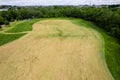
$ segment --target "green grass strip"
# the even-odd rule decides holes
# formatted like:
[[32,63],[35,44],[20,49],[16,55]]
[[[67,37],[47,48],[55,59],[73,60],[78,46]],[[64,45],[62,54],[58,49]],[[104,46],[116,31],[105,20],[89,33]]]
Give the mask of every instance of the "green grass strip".
[[109,36],[106,36],[105,39],[105,52],[106,62],[108,66],[108,67],[112,74],[115,79],[116,80],[120,80],[120,44],[118,44],[118,42],[113,38]]
[[31,31],[32,29],[32,25],[36,22],[40,20],[41,19],[34,19],[30,20],[26,20],[21,23],[14,25],[13,28],[5,32],[11,33],[14,33],[27,31]]
[[109,69],[112,75],[115,80],[120,80],[120,45],[116,39],[106,34],[106,32],[98,27],[99,26],[94,25],[94,23],[80,19],[71,19],[71,20],[74,24],[89,28],[95,29],[96,30],[103,36],[104,40],[104,50],[105,60],[107,64],[107,66]]
[[4,45],[5,44],[15,40],[21,37],[27,33],[21,33],[19,34],[0,34],[0,46]]

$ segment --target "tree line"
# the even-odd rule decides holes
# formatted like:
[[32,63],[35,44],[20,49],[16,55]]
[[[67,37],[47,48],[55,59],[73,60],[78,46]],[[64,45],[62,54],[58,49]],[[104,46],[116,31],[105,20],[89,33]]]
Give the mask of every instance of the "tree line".
[[32,7],[28,6],[30,7],[17,7],[17,8],[15,7],[9,8],[8,11],[1,11],[0,14],[0,25],[6,24],[7,25],[8,25],[10,21],[11,22],[17,20],[31,19],[36,18],[53,18],[64,17],[81,18],[95,23],[100,28],[107,32],[108,34],[120,40],[120,8],[104,7],[97,8],[95,7],[87,7],[71,6],[50,6],[42,7],[44,6],[38,7],[36,6]]

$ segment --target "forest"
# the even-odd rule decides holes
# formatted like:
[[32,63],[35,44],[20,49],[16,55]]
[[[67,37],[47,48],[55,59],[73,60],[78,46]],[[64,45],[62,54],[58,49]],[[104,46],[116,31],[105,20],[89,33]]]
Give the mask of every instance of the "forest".
[[25,6],[27,7],[11,7],[7,10],[9,11],[1,11],[0,14],[0,28],[3,24],[7,25],[11,22],[15,21],[16,20],[32,19],[37,18],[54,18],[65,17],[69,18],[67,17],[74,18],[81,18],[85,20],[91,21],[92,22],[107,33],[109,35],[114,37],[119,40],[120,40],[120,8],[116,8],[109,6],[111,7],[88,7],[72,6],[31,6],[33,7],[27,6],[29,7]]

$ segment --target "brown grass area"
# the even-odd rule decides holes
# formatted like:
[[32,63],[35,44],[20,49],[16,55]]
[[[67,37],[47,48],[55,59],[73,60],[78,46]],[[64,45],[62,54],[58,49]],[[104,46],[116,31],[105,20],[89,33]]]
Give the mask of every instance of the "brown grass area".
[[74,24],[67,20],[45,20],[35,23],[33,26],[33,31],[32,31],[25,36],[13,42],[12,42],[0,47],[0,80],[112,80],[112,79],[107,70],[103,61],[100,56],[100,53],[102,49],[102,43],[100,39],[101,39],[99,35],[96,31],[82,27],[80,27]]

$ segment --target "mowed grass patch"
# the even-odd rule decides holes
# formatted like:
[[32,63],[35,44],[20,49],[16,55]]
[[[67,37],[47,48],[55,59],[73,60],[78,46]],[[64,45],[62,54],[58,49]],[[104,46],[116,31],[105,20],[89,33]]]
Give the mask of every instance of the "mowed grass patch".
[[40,20],[41,19],[34,19],[30,20],[26,20],[21,23],[14,25],[15,26],[11,29],[5,32],[14,33],[27,31],[31,31],[32,29],[32,25],[36,22]]
[[[23,35],[27,34],[26,31],[31,31],[32,30],[32,26],[35,22],[39,21],[40,19],[24,20],[24,21],[18,21],[12,24],[12,25],[9,25],[10,26],[10,29],[9,28],[5,28],[3,33],[0,34],[0,46],[4,45],[3,45],[12,41],[16,40],[17,39],[23,36]],[[21,32],[24,32],[24,33],[21,33]],[[6,34],[6,33],[9,33],[9,34]],[[5,34],[4,33],[5,33]],[[11,34],[10,34],[11,33]]]
[[[109,75],[101,59],[99,54],[102,47],[101,46],[102,43],[95,36],[99,37],[99,35],[96,35],[97,31],[83,27],[80,27],[72,23],[68,20],[63,20],[65,19],[59,20],[53,19],[51,20],[47,20],[38,22],[33,25],[33,30],[29,32],[29,34],[21,39],[5,46],[1,47],[0,50],[1,53],[0,58],[2,64],[0,64],[1,68],[0,72],[1,74],[0,80],[4,79],[5,80],[15,80],[19,78],[19,79],[24,80],[22,79],[31,80],[29,79],[36,80],[43,80],[41,79],[48,80],[55,80],[59,79],[74,80],[80,80],[84,79],[89,80],[87,79],[94,80],[98,80],[98,78],[102,78],[104,80],[111,80]],[[80,37],[82,36],[86,36],[86,38]],[[51,38],[46,38],[46,36],[47,36]],[[23,76],[25,75],[29,75],[30,76]],[[92,75],[89,74],[93,73],[92,74]],[[20,74],[25,74],[23,75]]]
[[0,31],[2,33],[6,32],[14,27],[19,24],[25,21],[13,21],[15,22],[10,22],[10,24],[8,25],[3,25],[1,29],[0,27],[1,30]]
[[106,35],[105,40],[105,54],[106,60],[108,67],[110,70],[112,74],[115,79],[116,80],[120,80],[120,44],[118,44],[117,40],[111,37]]
[[106,62],[109,69],[111,73],[115,80],[120,80],[120,45],[116,39],[108,35],[107,35],[105,31],[100,29],[100,28],[93,23],[91,22],[80,19],[71,19],[71,20],[74,24],[83,26],[89,28],[91,28],[97,30],[100,34],[101,32],[102,37],[103,35],[104,41],[104,53]]
[[0,46],[1,46],[12,41],[17,39],[21,37],[27,33],[14,34],[2,34],[1,32],[0,37]]

